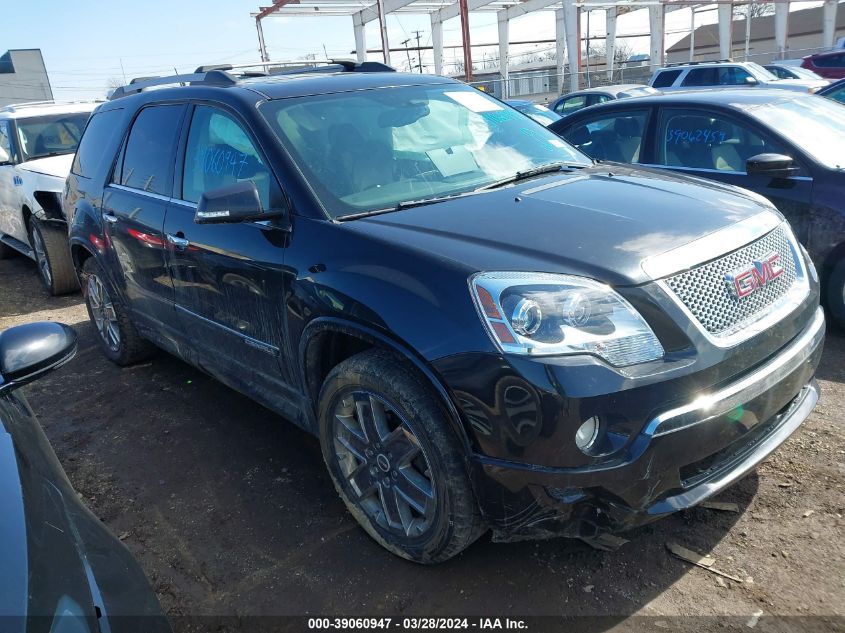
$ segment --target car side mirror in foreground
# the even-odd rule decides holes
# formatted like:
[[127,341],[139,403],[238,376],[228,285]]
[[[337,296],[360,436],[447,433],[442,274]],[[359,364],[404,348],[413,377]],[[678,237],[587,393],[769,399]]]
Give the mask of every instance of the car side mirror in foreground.
[[37,322],[10,328],[0,333],[0,393],[14,389],[35,379],[67,362],[75,355],[77,347],[77,336],[73,329],[64,324],[52,322]]
[[0,147],[0,165],[7,164],[11,162],[11,157],[8,152],[4,148]]
[[747,85],[756,85],[759,83],[757,79],[755,77],[749,76],[745,78],[745,81]]
[[773,178],[788,178],[799,173],[799,168],[795,166],[792,158],[786,155],[771,153],[764,153],[750,157],[746,163],[746,174],[753,175],[767,176]]
[[198,224],[227,223],[236,223],[245,221],[269,219],[284,216],[284,211],[264,210],[258,190],[254,182],[247,180],[223,187],[204,192],[199,200],[194,220]]

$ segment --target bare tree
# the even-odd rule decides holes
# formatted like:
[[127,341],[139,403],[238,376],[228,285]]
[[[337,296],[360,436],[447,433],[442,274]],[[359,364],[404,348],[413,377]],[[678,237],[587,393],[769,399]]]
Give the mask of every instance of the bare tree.
[[775,10],[774,4],[770,2],[753,2],[753,1],[743,5],[734,5],[733,10],[733,16],[745,18],[750,17],[752,20],[759,17],[773,14]]

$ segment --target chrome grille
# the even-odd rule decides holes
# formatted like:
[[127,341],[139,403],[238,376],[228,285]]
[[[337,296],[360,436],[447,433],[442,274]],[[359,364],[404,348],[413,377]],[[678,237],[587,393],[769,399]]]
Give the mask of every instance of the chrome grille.
[[[735,331],[758,316],[762,317],[766,309],[787,293],[796,281],[796,265],[785,229],[781,226],[754,242],[725,256],[665,279],[666,284],[670,289],[709,333],[715,336],[725,336]],[[756,259],[761,259],[773,252],[779,253],[783,273],[745,298],[738,299],[725,275],[744,267],[748,267]]]

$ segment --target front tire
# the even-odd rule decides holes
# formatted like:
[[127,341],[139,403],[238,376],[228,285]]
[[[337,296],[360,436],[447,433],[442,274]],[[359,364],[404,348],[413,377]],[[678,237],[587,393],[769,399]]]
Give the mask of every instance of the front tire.
[[80,289],[75,273],[68,244],[67,233],[60,227],[45,223],[33,218],[30,223],[30,242],[35,254],[41,280],[48,292],[54,296],[65,294]]
[[456,555],[475,541],[484,532],[481,517],[466,471],[463,449],[435,395],[413,369],[396,356],[383,350],[368,350],[348,359],[334,368],[324,382],[319,401],[320,438],[323,456],[335,486],[350,512],[372,538],[389,551],[412,561],[428,564],[442,562]]
[[82,289],[91,322],[94,327],[100,346],[107,358],[117,365],[126,366],[148,358],[155,351],[155,347],[148,341],[142,338],[133,324],[125,307],[113,291],[101,268],[93,257],[89,257],[82,266]]

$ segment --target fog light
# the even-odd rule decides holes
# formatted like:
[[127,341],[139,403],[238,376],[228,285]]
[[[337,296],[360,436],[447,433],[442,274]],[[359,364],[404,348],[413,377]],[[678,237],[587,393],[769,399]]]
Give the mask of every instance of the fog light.
[[587,452],[595,442],[598,436],[600,426],[600,422],[598,416],[592,416],[579,427],[575,436],[575,441],[578,448],[584,452]]

